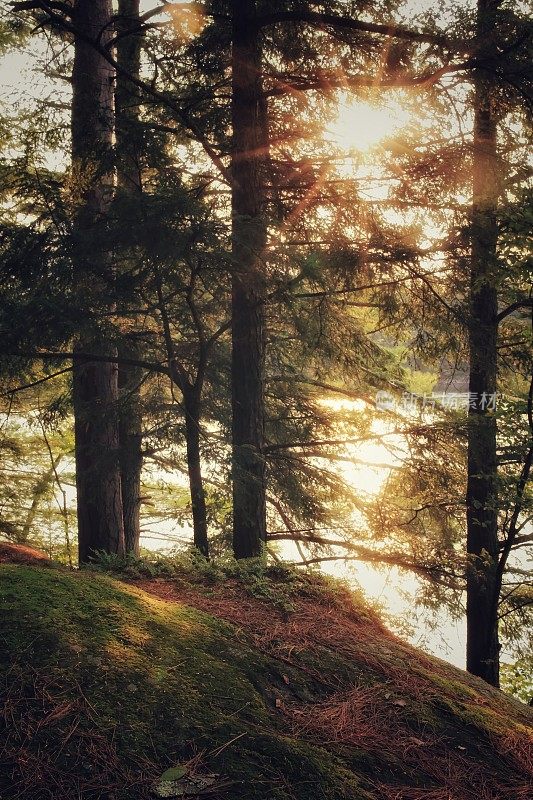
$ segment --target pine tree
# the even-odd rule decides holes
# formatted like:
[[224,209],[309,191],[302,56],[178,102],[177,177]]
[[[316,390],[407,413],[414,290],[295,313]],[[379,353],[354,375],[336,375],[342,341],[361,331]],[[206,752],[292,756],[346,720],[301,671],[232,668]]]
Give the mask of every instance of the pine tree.
[[237,558],[260,556],[266,541],[266,497],[264,448],[265,312],[266,276],[264,272],[263,260],[267,237],[266,209],[263,166],[268,156],[268,136],[265,101],[262,89],[262,71],[259,32],[256,22],[256,4],[247,0],[234,0],[232,4],[232,167],[232,255],[233,259],[232,292],[232,407],[233,413],[232,436],[233,458],[233,548]]
[[[119,200],[125,200],[125,207],[142,201],[142,138],[139,121],[140,90],[127,78],[127,74],[138,80],[140,76],[141,42],[139,11],[139,0],[119,0],[118,17],[115,24],[117,41],[116,58],[120,69],[116,76],[115,105],[116,122],[117,196]],[[119,416],[120,470],[126,553],[139,553],[142,456],[142,413],[140,391],[143,373],[141,367],[132,367],[122,363],[119,367],[119,387],[120,393]],[[134,342],[124,337],[119,347],[118,357],[135,360],[140,354]]]
[[[113,298],[114,274],[110,258],[100,244],[101,231],[106,225],[113,192],[112,142],[114,127],[113,97],[114,71],[92,45],[100,36],[104,42],[110,39],[112,12],[110,0],[77,0],[72,11],[76,29],[74,62],[72,74],[72,170],[73,238],[72,255],[78,290],[94,296],[95,290]],[[73,397],[75,425],[79,563],[85,563],[99,550],[119,554],[124,554],[125,545],[119,458],[118,401],[118,371],[116,363],[92,360],[84,354],[116,358],[116,348],[102,329],[88,325],[80,333],[76,340],[73,376]],[[114,309],[113,300],[108,309]]]
[[[496,604],[493,597],[499,593],[496,583],[496,572],[499,555],[498,526],[496,420],[485,399],[497,393],[497,357],[498,315],[496,250],[498,234],[497,209],[500,187],[496,134],[497,119],[489,82],[484,74],[478,71],[475,75],[473,165],[472,249],[470,279],[469,348],[470,365],[469,378],[469,392],[474,401],[469,405],[467,511],[467,670],[499,686],[499,648]],[[477,30],[481,56],[494,46],[495,14],[500,0],[479,0]]]

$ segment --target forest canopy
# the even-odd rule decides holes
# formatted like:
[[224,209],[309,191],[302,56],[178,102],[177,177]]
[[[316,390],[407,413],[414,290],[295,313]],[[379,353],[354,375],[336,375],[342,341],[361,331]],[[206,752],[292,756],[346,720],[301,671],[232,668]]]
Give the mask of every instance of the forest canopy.
[[159,549],[170,559],[191,550],[199,560],[252,559],[352,575],[388,569],[399,587],[417,587],[409,602],[439,624],[443,613],[466,622],[466,665],[469,672],[529,699],[532,657],[533,427],[531,200],[532,23],[520,0],[457,0],[437,7],[432,3],[253,0],[154,3],[135,0],[22,0],[1,4],[2,75],[0,265],[1,300],[0,535],[11,544],[38,546],[71,569],[97,563],[145,569]]

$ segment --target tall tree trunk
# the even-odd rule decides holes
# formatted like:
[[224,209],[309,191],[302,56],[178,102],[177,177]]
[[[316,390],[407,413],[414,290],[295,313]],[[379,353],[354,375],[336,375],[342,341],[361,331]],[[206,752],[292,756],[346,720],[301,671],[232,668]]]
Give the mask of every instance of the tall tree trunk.
[[[141,90],[120,70],[117,74],[115,95],[116,111],[117,187],[117,191],[135,196],[142,193],[142,136],[139,123],[139,107],[141,99]],[[116,55],[118,65],[134,79],[139,79],[140,73],[142,34],[139,30],[140,24],[139,14],[140,0],[119,0],[116,27],[117,36]]]
[[[496,250],[498,235],[496,214],[499,194],[496,123],[492,100],[490,83],[485,73],[476,72],[475,77],[475,109],[473,155],[473,197],[470,306],[469,330],[470,364],[469,389],[471,398],[468,431],[467,538],[467,670],[495,686],[499,686],[499,645],[496,595],[500,589],[497,574],[499,551],[498,537],[496,423],[495,415],[487,406],[487,399],[497,393],[497,279]],[[478,0],[478,39],[483,49],[490,48],[495,22],[494,15],[499,4],[498,0]]]
[[[142,457],[142,407],[140,393],[142,370],[119,364],[119,386],[120,394],[119,417],[120,462],[125,542],[126,552],[139,553]],[[140,199],[142,194],[141,161],[142,144],[139,126],[140,90],[120,72],[116,76],[115,103],[116,107],[117,193],[127,199]],[[118,6],[117,35],[117,63],[130,75],[138,78],[140,74],[141,39],[139,13],[140,0],[119,0]],[[132,359],[138,358],[140,354],[133,343],[119,347],[120,355]]]
[[187,461],[193,520],[194,545],[207,559],[209,555],[206,500],[201,466],[200,443],[200,425],[201,405],[198,391],[194,389],[184,391]]
[[200,421],[202,409],[202,398],[207,354],[200,344],[199,361],[195,381],[191,380],[176,354],[170,322],[164,298],[161,274],[156,269],[155,276],[159,310],[161,316],[168,361],[171,371],[171,380],[182,393],[184,405],[187,462],[193,521],[194,546],[207,558],[209,556],[207,514],[205,493],[203,482],[200,447]]
[[263,163],[266,157],[265,105],[261,79],[261,52],[258,33],[253,24],[256,8],[251,0],[233,0],[232,95],[232,122],[233,132],[232,155],[232,247],[233,265],[232,288],[232,448],[233,510],[233,549],[237,559],[261,555],[266,538],[266,507],[264,450],[265,278],[263,271],[263,257],[266,243],[265,194],[263,182]]
[[[72,78],[72,146],[73,180],[78,193],[73,223],[76,278],[80,291],[95,297],[95,287],[101,286],[103,299],[109,296],[109,287],[112,282],[112,269],[108,255],[99,248],[99,231],[105,224],[113,189],[113,172],[110,163],[114,119],[113,96],[114,73],[103,57],[82,36],[75,38],[75,51]],[[118,449],[119,445],[117,413],[118,391],[118,372],[116,364],[92,362],[79,356],[74,362],[73,379],[79,555],[80,563],[87,562],[96,549],[118,554],[124,554],[124,534]],[[110,0],[75,0],[73,11],[75,26],[84,37],[105,42],[112,34],[111,26],[112,10]],[[81,334],[74,347],[78,353],[93,353],[116,358],[116,348],[109,344],[96,327]]]

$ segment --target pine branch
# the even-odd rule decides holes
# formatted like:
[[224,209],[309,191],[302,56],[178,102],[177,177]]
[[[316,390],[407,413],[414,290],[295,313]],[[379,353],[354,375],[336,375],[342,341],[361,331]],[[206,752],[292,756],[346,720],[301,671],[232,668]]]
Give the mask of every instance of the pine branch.
[[72,6],[60,0],[24,0],[26,1],[14,2],[10,4],[13,11],[18,11],[41,10],[49,13],[55,11],[62,13],[67,17],[72,19],[73,10]]
[[38,351],[16,351],[9,353],[4,353],[4,357],[25,358],[40,360],[77,360],[100,363],[107,363],[138,367],[170,377],[170,369],[163,364],[165,363],[150,362],[142,360],[120,357],[116,357],[83,352],[72,352],[68,351],[62,352]]
[[274,382],[285,382],[285,381],[302,383],[311,386],[322,389],[326,391],[341,395],[350,399],[357,400],[362,400],[369,403],[369,396],[362,393],[350,390],[330,384],[308,378],[291,375],[292,376],[273,376],[269,378],[269,381]]
[[[516,499],[510,521],[508,526],[506,538],[501,549],[501,554],[496,569],[496,577],[499,587],[501,585],[507,561],[516,542],[519,530],[518,525],[518,520],[524,505],[524,496],[531,474],[533,467],[533,443],[531,443],[526,454],[520,476],[518,480],[516,492]],[[533,375],[532,375],[528,394],[527,411],[530,438],[533,442]],[[497,609],[499,592],[495,592],[494,603]]]
[[448,64],[433,71],[424,73],[420,76],[410,77],[402,76],[387,78],[353,75],[324,74],[312,78],[290,81],[286,81],[280,76],[273,76],[274,80],[279,81],[279,85],[265,92],[265,96],[283,96],[288,94],[315,90],[327,92],[338,89],[363,88],[388,89],[409,88],[429,88],[439,81],[445,75],[469,69],[475,64],[471,59],[463,62]]
[[63,369],[45,377],[40,379],[23,385],[11,390],[4,392],[1,396],[7,397],[40,385],[59,376],[72,371],[73,367],[72,366]]
[[[384,553],[344,540],[332,539],[306,531],[293,529],[289,531],[273,532],[268,533],[267,541],[294,541],[298,538],[301,543],[315,544],[326,547],[340,547],[352,553],[351,560],[358,560],[366,563],[385,564],[407,570],[445,586],[457,589],[462,588],[462,584],[452,575],[444,576],[440,566],[418,564],[414,561],[407,558],[402,553]],[[340,555],[335,558],[342,561],[347,555]]]
[[425,32],[413,31],[393,23],[381,24],[373,23],[327,13],[298,11],[288,11],[263,15],[256,18],[255,24],[258,29],[286,22],[302,23],[320,27],[326,27],[372,33],[393,38],[436,44],[447,44],[445,36]]
[[499,323],[512,314],[516,311],[522,309],[533,309],[533,298],[524,298],[513,303],[506,308],[501,311],[497,316],[497,322]]

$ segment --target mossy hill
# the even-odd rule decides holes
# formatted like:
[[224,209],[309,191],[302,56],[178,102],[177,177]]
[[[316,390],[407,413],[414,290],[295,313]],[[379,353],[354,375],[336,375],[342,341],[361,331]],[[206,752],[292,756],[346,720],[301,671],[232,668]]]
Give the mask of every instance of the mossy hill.
[[282,569],[239,576],[178,576],[128,581],[91,571],[77,573],[51,567],[0,564],[2,738],[0,744],[0,797],[4,800],[129,800],[154,797],[153,790],[163,772],[174,767],[160,790],[173,796],[263,800],[524,800],[533,797],[531,710],[460,671],[426,655],[395,638],[346,591],[332,589],[317,578],[298,577]]

